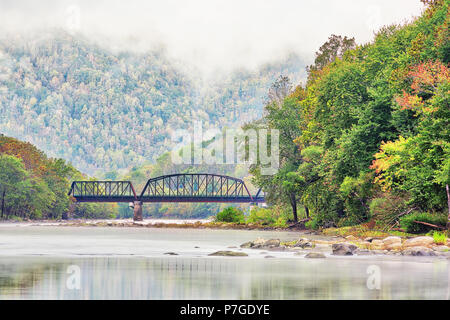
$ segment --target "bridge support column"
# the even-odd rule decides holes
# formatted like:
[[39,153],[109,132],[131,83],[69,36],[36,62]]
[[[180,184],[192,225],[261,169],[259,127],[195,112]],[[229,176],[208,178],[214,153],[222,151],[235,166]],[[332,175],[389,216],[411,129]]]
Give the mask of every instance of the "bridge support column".
[[134,204],[134,213],[133,220],[136,221],[143,221],[142,208],[143,203],[140,201],[135,201]]

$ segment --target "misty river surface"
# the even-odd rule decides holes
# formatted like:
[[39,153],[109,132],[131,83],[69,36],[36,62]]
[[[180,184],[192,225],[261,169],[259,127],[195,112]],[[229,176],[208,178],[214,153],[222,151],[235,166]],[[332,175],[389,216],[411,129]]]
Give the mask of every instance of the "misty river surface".
[[[338,257],[327,255],[326,259],[307,259],[290,252],[267,252],[263,250],[240,249],[239,244],[258,238],[278,238],[284,241],[298,239],[302,234],[292,232],[224,230],[93,227],[30,226],[0,225],[0,299],[450,299],[450,264],[448,259],[414,258],[384,256],[348,257]],[[207,255],[219,250],[242,251],[248,253],[249,257],[211,257]],[[379,288],[370,281],[371,271],[378,270]],[[271,259],[264,258],[267,254],[275,257]],[[167,255],[170,251],[178,255]],[[78,280],[72,281],[76,275]]]

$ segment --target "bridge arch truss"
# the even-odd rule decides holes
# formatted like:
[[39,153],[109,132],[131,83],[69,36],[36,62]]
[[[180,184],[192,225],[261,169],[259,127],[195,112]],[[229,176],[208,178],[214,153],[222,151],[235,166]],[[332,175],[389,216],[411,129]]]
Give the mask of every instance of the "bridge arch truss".
[[78,202],[131,202],[135,201],[148,202],[218,202],[243,203],[264,202],[264,196],[259,196],[260,192],[259,190],[256,196],[252,196],[249,191],[243,180],[229,176],[205,173],[186,173],[182,174],[176,174],[166,175],[154,178],[148,180],[140,195],[137,195],[131,182],[129,181],[74,181],[68,195],[73,196]]

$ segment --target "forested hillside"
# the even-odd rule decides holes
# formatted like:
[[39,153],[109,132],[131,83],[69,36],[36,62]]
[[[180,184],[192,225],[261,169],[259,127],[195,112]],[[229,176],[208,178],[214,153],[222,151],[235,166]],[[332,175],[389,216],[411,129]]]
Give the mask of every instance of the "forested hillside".
[[253,71],[239,70],[227,75],[219,74],[212,80],[203,79],[196,71],[170,60],[162,49],[144,53],[135,53],[128,51],[117,52],[96,45],[88,39],[56,31],[0,39],[0,132],[33,143],[52,156],[66,159],[83,172],[94,173],[97,169],[102,172],[135,166],[147,160],[154,160],[171,147],[170,135],[173,130],[190,127],[193,119],[202,120],[205,127],[244,123],[262,115],[262,108],[267,88],[281,73],[300,78],[304,67],[297,56],[291,55],[282,61],[265,66]]
[[116,212],[115,206],[100,204],[82,204],[72,205],[73,201],[67,194],[71,180],[86,178],[70,164],[61,159],[48,158],[44,153],[31,144],[0,135],[0,219],[58,219],[71,217],[100,218],[114,217]]
[[[306,86],[298,86],[281,100],[273,100],[266,105],[266,117],[250,126],[257,127],[275,128],[280,130],[280,171],[274,176],[262,176],[258,165],[250,170],[255,176],[255,183],[264,188],[273,203],[290,207],[297,220],[297,205],[305,209],[306,218],[312,218],[308,226],[346,226],[367,222],[389,228],[411,226],[402,224],[402,219],[417,220],[442,227],[450,216],[450,82],[450,63],[449,0],[424,1],[428,6],[422,16],[407,24],[386,26],[378,31],[373,42],[358,46],[349,39],[333,36],[317,52],[315,64],[310,67]],[[272,90],[290,88],[287,80],[281,78]]]

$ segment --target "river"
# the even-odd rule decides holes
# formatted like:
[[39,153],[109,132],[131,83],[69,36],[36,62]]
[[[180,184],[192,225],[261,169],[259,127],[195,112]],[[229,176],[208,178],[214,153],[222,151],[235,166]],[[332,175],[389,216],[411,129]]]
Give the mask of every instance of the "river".
[[[277,238],[287,241],[297,239],[302,235],[297,232],[189,229],[44,226],[33,226],[21,224],[0,224],[0,299],[450,299],[450,264],[448,259],[434,259],[422,257],[364,256],[338,257],[329,255],[324,259],[307,259],[289,252],[267,252],[263,250],[240,249],[239,244],[261,237],[266,239]],[[219,250],[242,251],[248,253],[249,257],[211,257],[207,255]],[[174,252],[178,255],[166,255]],[[267,254],[274,258],[268,259]]]

